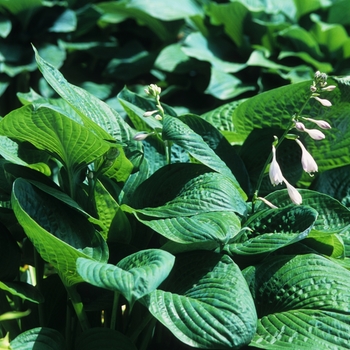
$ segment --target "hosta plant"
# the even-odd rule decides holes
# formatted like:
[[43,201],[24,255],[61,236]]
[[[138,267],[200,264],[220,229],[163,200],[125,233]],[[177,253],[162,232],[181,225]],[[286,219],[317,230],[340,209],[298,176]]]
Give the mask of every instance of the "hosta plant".
[[[0,301],[1,349],[8,349],[183,349],[238,349],[246,347],[268,349],[347,349],[350,341],[350,242],[349,181],[346,177],[350,160],[348,154],[350,130],[347,122],[349,107],[349,78],[330,78],[317,71],[313,80],[271,90],[239,103],[227,104],[203,115],[187,114],[181,115],[161,101],[161,89],[155,85],[146,86],[147,98],[124,89],[117,96],[128,118],[124,119],[112,108],[83,89],[69,83],[59,71],[45,61],[34,49],[38,66],[43,76],[61,98],[47,99],[34,92],[17,94],[23,106],[11,112],[0,121],[1,250]],[[341,192],[337,179],[343,179]]]

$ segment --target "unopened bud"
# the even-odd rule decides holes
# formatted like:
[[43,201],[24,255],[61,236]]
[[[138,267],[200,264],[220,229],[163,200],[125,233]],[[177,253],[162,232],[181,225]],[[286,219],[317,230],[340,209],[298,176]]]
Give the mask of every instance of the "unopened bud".
[[148,111],[143,114],[144,117],[149,117],[153,115],[153,114],[158,112],[158,110],[151,110],[153,111]]
[[136,134],[135,134],[133,138],[134,140],[138,141],[142,141],[146,139],[150,134],[144,132],[140,132]]
[[333,106],[332,105],[332,104],[329,100],[325,99],[322,99],[317,96],[311,96],[324,106],[327,107]]
[[330,86],[323,87],[322,90],[325,91],[332,91],[337,87],[334,85],[328,85]]
[[307,120],[314,123],[318,126],[323,129],[331,129],[331,125],[327,122],[323,120],[317,120],[310,118],[303,117],[303,119]]
[[301,122],[296,122],[295,124],[295,128],[300,131],[305,131],[305,125]]

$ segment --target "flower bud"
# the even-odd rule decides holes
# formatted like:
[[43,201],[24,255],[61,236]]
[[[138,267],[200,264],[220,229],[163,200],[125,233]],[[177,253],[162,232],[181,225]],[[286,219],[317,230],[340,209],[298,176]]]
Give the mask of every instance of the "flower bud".
[[314,123],[318,126],[323,129],[331,129],[331,127],[329,123],[323,120],[317,120],[310,118],[303,117],[304,120],[307,120]]
[[295,128],[300,131],[305,131],[305,126],[304,124],[300,122],[296,122],[295,124]]
[[325,91],[332,91],[337,87],[334,85],[328,85],[330,86],[323,87],[322,90]]
[[153,115],[153,114],[158,112],[158,110],[154,110],[152,111],[148,111],[143,114],[144,117],[149,117]]
[[320,131],[316,129],[306,129],[306,127],[304,131],[308,133],[311,138],[315,140],[321,140],[325,138],[325,135]]
[[140,133],[136,133],[133,137],[134,140],[138,141],[142,141],[146,139],[150,134],[143,132],[138,132]]
[[328,107],[332,106],[332,104],[329,100],[320,98],[321,97],[315,96],[311,96],[315,99],[323,105],[323,106]]
[[294,204],[300,205],[302,202],[302,198],[300,194],[297,190],[297,189],[292,186],[284,177],[283,179],[287,187],[288,194],[291,200]]
[[151,84],[144,90],[146,94],[150,96],[155,97],[159,96],[161,92],[161,88],[154,84]]
[[310,91],[314,93],[315,92],[317,91],[317,87],[313,85],[310,86]]

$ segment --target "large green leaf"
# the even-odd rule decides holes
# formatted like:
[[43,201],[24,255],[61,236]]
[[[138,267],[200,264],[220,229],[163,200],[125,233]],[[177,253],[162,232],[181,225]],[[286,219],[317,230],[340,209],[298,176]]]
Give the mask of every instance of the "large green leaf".
[[83,280],[76,272],[76,259],[80,257],[90,258],[105,262],[108,258],[108,251],[107,246],[101,235],[95,231],[94,226],[89,222],[87,218],[58,199],[48,194],[32,184],[23,179],[18,179],[14,182],[12,198],[12,206],[19,223],[44,260],[50,262],[58,271],[68,285],[72,285]]
[[186,114],[181,116],[178,118],[191,128],[195,132],[201,136],[208,145],[225,163],[234,175],[242,188],[246,193],[250,192],[249,186],[250,187],[248,175],[242,160],[235,150],[218,130],[218,129],[202,118],[193,114]]
[[[326,235],[338,234],[344,242],[345,248],[345,256],[350,257],[350,228],[349,224],[350,220],[350,211],[337,200],[327,195],[315,191],[305,190],[299,190],[300,193],[303,199],[303,205],[307,205],[313,208],[319,213],[312,230],[314,240],[319,232],[321,240],[320,244]],[[265,198],[278,206],[286,206],[290,200],[286,190],[282,190],[271,193]]]
[[132,254],[118,262],[116,266],[109,264],[105,264],[94,261],[90,259],[79,258],[77,261],[77,270],[84,280],[96,286],[122,293],[131,306],[139,299],[155,290],[167,277],[173,266],[175,257],[169,253],[158,249],[149,249]]
[[6,136],[22,142],[29,142],[39,149],[44,150],[49,152],[59,159],[69,169],[76,171],[83,165],[87,165],[105,154],[110,148],[110,144],[96,135],[85,127],[81,125],[69,118],[49,108],[31,105],[25,105],[19,109],[15,110],[6,116],[0,123],[0,133]]
[[246,230],[244,236],[239,238],[239,241],[227,245],[226,250],[233,255],[256,255],[274,251],[280,248],[296,242],[307,237],[315,222],[318,214],[316,210],[306,206],[296,206],[292,205],[279,209],[267,209],[259,212],[249,218],[245,225],[250,230]]
[[211,171],[207,167],[197,164],[183,164],[177,163],[160,169],[141,185],[133,195],[139,200],[130,204],[141,209],[135,209],[122,205],[122,210],[133,213],[143,223],[169,239],[179,243],[210,242],[225,243],[236,235],[240,229],[240,221],[236,214],[245,215],[246,211],[246,205],[240,193],[230,179],[220,174]]
[[10,343],[11,349],[22,350],[61,350],[66,348],[65,340],[61,333],[54,329],[43,327],[37,327],[24,332],[19,335],[14,339]]
[[257,332],[253,339],[251,345],[266,349],[296,348],[301,349],[347,349],[350,339],[350,293],[348,288],[350,281],[350,272],[331,261],[318,255],[307,254],[305,255],[272,257],[261,264],[248,270],[247,276],[257,309],[259,320]]
[[34,48],[37,64],[44,77],[52,87],[77,113],[86,127],[100,137],[105,140],[122,142],[128,145],[127,154],[128,158],[132,160],[137,166],[140,161],[140,153],[141,147],[140,143],[132,139],[133,132],[129,126],[120,116],[117,112],[105,103],[85,90],[71,84],[63,76],[57,69],[40,57],[36,49]]
[[[171,141],[182,147],[184,149],[192,156],[200,162],[205,165],[221,174],[226,176],[233,180],[239,187],[238,183],[231,171],[226,165],[207,144],[200,135],[196,133],[188,126],[178,118],[165,115],[162,134],[163,140]],[[239,191],[243,194],[242,190]]]
[[173,272],[167,281],[167,291],[158,289],[141,299],[142,303],[148,308],[150,312],[178,338],[183,342],[193,347],[208,349],[237,349],[249,342],[256,330],[256,313],[254,304],[246,283],[237,265],[226,255],[222,256],[211,252],[198,251],[178,256]]

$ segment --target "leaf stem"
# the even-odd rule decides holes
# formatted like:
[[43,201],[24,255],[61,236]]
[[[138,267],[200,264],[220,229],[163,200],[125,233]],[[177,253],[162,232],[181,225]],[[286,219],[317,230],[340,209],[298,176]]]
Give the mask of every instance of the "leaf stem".
[[76,289],[76,285],[70,286],[65,285],[66,289],[69,297],[71,301],[78,319],[81,327],[83,331],[89,329],[89,322],[82,303],[80,296],[77,291]]
[[116,329],[116,320],[118,308],[119,302],[120,293],[117,291],[114,292],[113,304],[112,308],[111,321],[110,328],[114,330]]

